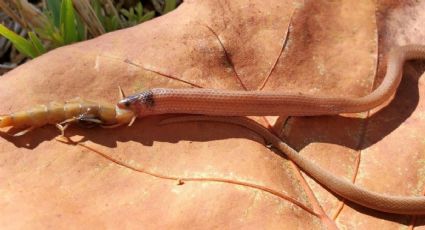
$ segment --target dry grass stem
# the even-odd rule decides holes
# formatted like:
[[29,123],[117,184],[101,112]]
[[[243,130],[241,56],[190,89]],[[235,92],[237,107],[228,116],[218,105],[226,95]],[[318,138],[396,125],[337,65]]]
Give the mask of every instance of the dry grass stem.
[[105,29],[100,21],[96,15],[96,14],[89,1],[87,0],[73,0],[74,6],[76,10],[86,25],[90,33],[93,37],[96,37],[101,35],[105,33]]

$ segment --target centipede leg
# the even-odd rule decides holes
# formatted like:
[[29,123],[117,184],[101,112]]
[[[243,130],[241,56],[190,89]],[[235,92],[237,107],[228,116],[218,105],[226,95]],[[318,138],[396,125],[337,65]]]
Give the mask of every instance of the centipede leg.
[[19,132],[14,134],[10,134],[10,135],[15,137],[22,136],[31,131],[36,128],[33,126],[32,126],[28,128]]
[[61,131],[61,136],[64,137],[65,137],[65,133],[64,135],[66,128],[68,128],[69,124],[70,123],[66,123],[64,126],[62,123],[57,123],[59,124],[55,124],[57,128]]
[[[126,123],[118,123],[120,124],[106,125],[99,125],[103,128],[115,128],[123,125]],[[134,116],[133,116],[128,125],[128,126],[132,126],[132,124],[136,121],[134,120],[138,117]]]
[[76,117],[72,117],[74,118],[70,118],[63,121],[57,124],[58,125],[62,125],[60,126],[66,125],[70,123],[74,122],[78,120]]
[[119,94],[119,98],[120,100],[125,98],[125,94],[121,87],[119,86],[118,85]]
[[114,124],[112,125],[101,125],[102,128],[108,128],[106,129],[110,128],[114,128],[124,125],[122,124]]

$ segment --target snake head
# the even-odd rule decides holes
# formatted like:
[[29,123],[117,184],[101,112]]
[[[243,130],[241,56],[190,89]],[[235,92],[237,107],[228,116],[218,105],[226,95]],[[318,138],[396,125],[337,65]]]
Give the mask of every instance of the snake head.
[[139,109],[137,106],[138,99],[139,101],[138,95],[134,95],[127,97],[126,96],[124,92],[120,86],[118,86],[119,96],[120,99],[116,106],[117,106],[117,111],[120,110],[127,111],[131,111],[135,113],[139,111]]
[[133,95],[122,99],[117,103],[117,107],[121,109],[128,110],[130,110],[134,112],[138,112],[140,109],[139,103],[139,99],[138,95]]
[[123,98],[117,103],[117,107],[121,109],[124,109],[133,111],[136,115],[137,115],[141,116],[143,111],[147,111],[155,105],[155,103],[153,93],[151,90],[148,90],[143,92]]

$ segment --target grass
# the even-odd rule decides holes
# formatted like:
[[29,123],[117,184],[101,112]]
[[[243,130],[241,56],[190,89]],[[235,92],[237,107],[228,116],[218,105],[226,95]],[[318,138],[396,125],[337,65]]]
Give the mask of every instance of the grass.
[[25,0],[10,0],[8,1],[0,1],[0,7],[4,13],[21,25],[27,32],[25,37],[17,34],[2,24],[0,26],[0,34],[8,39],[20,53],[29,58],[34,58],[52,49],[98,36],[111,31],[128,27],[133,26],[174,10],[180,1],[174,0],[158,0],[142,1],[149,6],[145,8],[141,1],[129,1],[121,0],[116,3],[112,0],[41,0],[37,7]]

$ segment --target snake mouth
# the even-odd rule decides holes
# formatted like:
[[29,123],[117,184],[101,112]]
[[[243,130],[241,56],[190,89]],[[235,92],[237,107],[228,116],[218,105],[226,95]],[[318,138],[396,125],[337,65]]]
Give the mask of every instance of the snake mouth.
[[117,106],[121,109],[134,110],[134,106],[140,99],[138,95],[134,95],[127,97],[120,100],[117,104]]
[[131,102],[126,98],[121,100],[117,103],[117,107],[120,109],[129,109],[131,105]]

